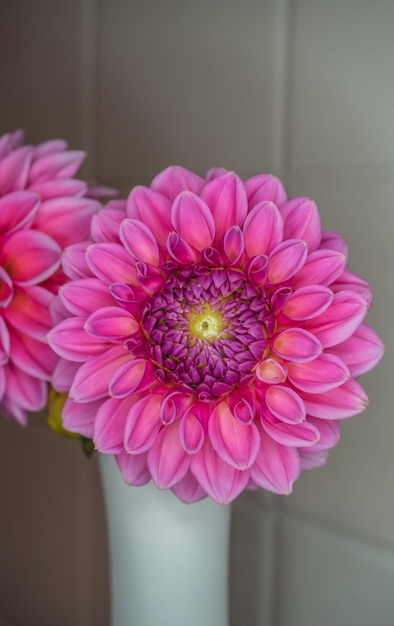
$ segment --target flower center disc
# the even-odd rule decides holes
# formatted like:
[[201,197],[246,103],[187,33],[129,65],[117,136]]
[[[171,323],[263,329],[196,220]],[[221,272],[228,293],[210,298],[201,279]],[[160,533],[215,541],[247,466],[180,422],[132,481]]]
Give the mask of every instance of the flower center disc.
[[267,344],[264,320],[268,314],[265,294],[249,283],[241,272],[233,269],[213,269],[197,266],[177,271],[168,277],[160,291],[152,296],[143,314],[143,326],[149,347],[150,356],[157,369],[157,377],[163,382],[173,384],[204,401],[213,400],[233,390],[237,386],[249,383],[254,375],[253,370],[263,354]]

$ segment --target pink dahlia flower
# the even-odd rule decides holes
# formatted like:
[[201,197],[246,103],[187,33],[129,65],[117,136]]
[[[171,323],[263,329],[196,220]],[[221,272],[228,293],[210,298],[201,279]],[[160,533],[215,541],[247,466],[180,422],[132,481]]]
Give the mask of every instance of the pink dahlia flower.
[[20,131],[0,136],[0,411],[16,418],[22,424],[26,423],[28,411],[36,411],[45,407],[47,396],[47,382],[51,378],[57,357],[47,344],[46,335],[53,325],[49,310],[58,287],[66,278],[60,268],[61,249],[73,243],[89,239],[91,217],[100,207],[99,203],[87,197],[89,190],[86,183],[73,178],[85,156],[83,152],[66,150],[67,144],[59,139],[36,146],[22,145],[23,135]]
[[289,493],[302,468],[319,467],[339,438],[339,420],[359,413],[367,406],[367,397],[355,378],[373,367],[382,356],[382,344],[376,333],[363,322],[372,298],[368,283],[346,269],[347,247],[340,235],[322,231],[317,206],[306,197],[288,200],[280,180],[265,174],[243,181],[234,173],[219,169],[210,170],[205,180],[181,167],[172,167],[159,174],[148,188],[140,186],[133,189],[126,202],[111,203],[92,219],[92,244],[72,246],[64,255],[63,268],[71,279],[59,292],[65,318],[49,334],[50,345],[62,357],[53,380],[59,391],[70,391],[63,413],[64,427],[92,438],[98,451],[115,455],[126,483],[139,486],[152,479],[160,489],[171,489],[183,501],[192,502],[208,495],[219,503],[228,503],[246,488],[260,487],[279,494]]

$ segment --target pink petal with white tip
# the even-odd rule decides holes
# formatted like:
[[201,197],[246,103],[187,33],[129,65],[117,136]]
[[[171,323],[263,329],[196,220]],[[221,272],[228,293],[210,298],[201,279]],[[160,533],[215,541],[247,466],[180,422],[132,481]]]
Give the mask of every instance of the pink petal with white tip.
[[115,283],[137,284],[136,275],[135,262],[121,244],[107,242],[109,243],[103,243],[93,244],[88,247],[86,253],[86,260],[89,268],[97,277],[109,285]]
[[128,413],[126,423],[124,435],[124,446],[126,451],[130,453],[137,454],[148,451],[154,443],[162,425],[160,417],[161,394],[151,394],[142,398],[133,405]]
[[55,390],[61,393],[68,393],[74,379],[76,373],[80,367],[80,363],[71,362],[64,359],[59,359],[54,369],[53,374],[51,380],[51,384]]
[[189,470],[184,477],[177,483],[172,487],[172,491],[178,498],[182,502],[189,504],[199,501],[207,497],[206,493],[192,474]]
[[86,249],[91,242],[84,241],[70,246],[64,250],[62,257],[62,264],[63,270],[68,277],[73,280],[82,279],[82,278],[91,277],[92,274],[86,262]]
[[244,184],[247,192],[249,207],[250,209],[260,202],[265,201],[272,201],[278,208],[287,201],[287,196],[283,185],[279,179],[269,174],[261,174],[252,177],[245,181]]
[[175,165],[167,168],[157,175],[151,182],[151,188],[165,196],[172,202],[178,194],[185,190],[188,190],[199,195],[204,185],[204,180],[194,173],[180,166]]
[[243,424],[239,421],[235,419],[228,406],[225,402],[221,402],[214,407],[208,425],[208,430],[211,442],[213,447],[222,459],[227,463],[237,469],[245,470],[251,467],[255,460],[258,452],[260,440],[258,432],[256,427],[253,423],[249,424]]
[[160,409],[160,419],[164,425],[168,425],[172,423],[176,420],[182,417],[182,416],[193,400],[190,396],[178,391],[171,391],[167,395],[163,397],[162,403]]
[[347,260],[348,257],[348,246],[344,238],[339,234],[335,232],[329,231],[322,231],[321,236],[320,248],[329,248],[337,251],[344,255]]
[[261,420],[262,426],[265,431],[273,440],[282,445],[292,447],[304,447],[311,446],[317,443],[320,437],[319,432],[315,426],[305,421],[295,424],[286,423],[275,418],[272,414],[265,412]]
[[84,327],[87,333],[92,336],[105,341],[120,340],[124,339],[134,334],[140,329],[140,325],[132,315],[126,310],[116,306],[107,306],[94,311],[88,318],[85,323]]
[[133,219],[125,219],[120,226],[120,238],[126,249],[133,258],[151,265],[155,266],[159,265],[160,259],[160,251],[156,239],[151,231],[142,221]]
[[297,449],[293,447],[284,446],[275,441],[260,427],[259,432],[261,441],[260,446],[259,453],[254,464],[251,469],[251,479],[260,487],[276,494],[290,494],[293,488],[293,484],[299,477],[301,468],[299,454]]
[[179,439],[184,451],[190,454],[194,454],[200,450],[204,442],[205,436],[204,428],[200,421],[193,412],[193,409],[185,413],[182,417],[179,424]]
[[302,400],[296,392],[287,386],[274,385],[268,388],[265,397],[266,404],[270,412],[278,419],[283,422],[290,424],[296,424],[305,420],[306,414],[305,406]]
[[294,290],[304,286],[318,284],[326,286],[330,285],[342,273],[345,268],[346,262],[346,257],[340,252],[328,249],[320,249],[311,253],[303,266],[294,277],[292,281],[292,286]]
[[165,245],[169,233],[172,229],[170,211],[171,213],[171,203],[168,198],[154,190],[141,186],[137,186],[131,192],[128,198],[126,211],[128,217],[141,220],[150,230],[161,244]]
[[155,370],[151,362],[144,359],[135,359],[127,362],[116,371],[109,384],[109,391],[110,395],[116,398],[122,398],[135,393],[154,387],[157,381],[154,375]]
[[183,238],[176,232],[173,232],[169,234],[167,242],[167,247],[168,251],[174,260],[179,263],[185,265],[194,263],[198,261],[200,256],[196,249],[195,249]]
[[6,265],[8,271],[14,282],[22,286],[30,286],[42,282],[53,274],[60,265],[60,258],[61,250],[55,241],[43,233],[31,230],[22,230],[14,233],[7,239],[2,247],[1,254],[2,263]]
[[190,458],[181,445],[179,438],[178,428],[178,424],[171,424],[161,430],[148,453],[147,459],[152,478],[156,485],[161,489],[167,489],[173,486],[186,475],[190,464]]
[[308,422],[314,425],[318,430],[320,434],[320,439],[309,451],[317,451],[329,449],[333,447],[338,443],[340,436],[340,424],[338,420],[319,419],[308,415]]
[[59,295],[62,302],[68,311],[74,315],[80,316],[89,315],[98,309],[104,307],[109,307],[114,304],[114,300],[109,290],[108,285],[106,285],[96,278],[85,278],[83,279],[77,279],[62,286],[59,291]]
[[48,341],[53,350],[60,356],[66,359],[76,362],[83,362],[95,355],[102,355],[108,348],[108,344],[101,339],[88,335],[84,329],[85,319],[78,317],[71,317],[62,321],[53,328],[48,334]]
[[320,341],[325,348],[337,345],[350,337],[361,323],[367,313],[367,305],[363,297],[356,293],[349,291],[343,291],[336,294],[329,308],[318,316],[310,320],[305,321],[304,327],[314,334]]
[[215,236],[215,224],[213,216],[207,204],[197,195],[189,191],[182,191],[175,199],[172,205],[171,212],[171,220],[174,228],[181,237],[189,244],[197,250],[201,251],[212,244]]
[[352,377],[357,377],[372,369],[382,358],[384,351],[384,347],[382,341],[374,330],[363,322],[355,331],[350,338],[339,344],[329,349],[330,353],[334,354],[341,358],[348,367]]
[[223,167],[216,167],[216,166],[211,168],[206,172],[205,177],[205,181],[208,182],[214,179],[227,173],[229,173],[227,169]]
[[40,181],[52,178],[73,178],[86,156],[86,152],[78,151],[64,150],[65,145],[62,141],[63,146],[59,151],[55,151],[55,146],[52,146],[53,149],[40,152],[36,149],[35,152],[35,158],[29,173],[29,185],[39,180]]
[[309,252],[312,252],[318,248],[321,240],[321,223],[319,213],[316,204],[308,198],[294,198],[285,203],[280,209],[284,224],[284,239],[302,239],[306,241],[308,245]]
[[227,230],[223,237],[222,248],[224,256],[229,265],[235,264],[240,260],[243,255],[245,246],[244,237],[242,232],[239,226],[233,226]]
[[192,473],[206,493],[215,501],[219,504],[227,504],[236,498],[245,488],[249,480],[250,472],[238,470],[228,464],[216,453],[208,439],[206,439],[203,447],[197,454],[192,457],[190,467]]
[[245,188],[240,178],[233,172],[228,172],[207,183],[202,191],[201,196],[205,201],[210,209],[214,218],[216,233],[216,240],[219,241],[228,229],[234,226],[241,226],[247,214],[248,208],[247,197]]
[[70,396],[78,402],[90,402],[105,397],[108,393],[109,382],[117,370],[130,359],[130,355],[124,350],[123,346],[114,346],[102,354],[92,357],[80,367],[75,376],[70,392]]
[[269,266],[268,279],[270,283],[275,284],[286,281],[293,277],[301,268],[304,264],[308,253],[307,245],[303,240],[289,239],[276,246],[269,255]]
[[119,469],[126,484],[132,486],[142,486],[146,484],[152,479],[147,464],[147,454],[143,453],[138,455],[132,455],[125,452],[122,452],[114,457],[118,465]]
[[133,398],[128,397],[123,399],[110,398],[99,404],[94,422],[94,428],[92,437],[97,450],[104,453],[113,454],[117,454],[124,451],[123,441],[125,425],[128,413],[131,408],[138,400],[138,396]]
[[352,378],[339,387],[326,393],[309,395],[301,393],[306,407],[307,413],[318,418],[325,419],[344,419],[359,414],[367,408],[368,404],[368,398],[365,392],[359,383]]
[[258,204],[250,211],[245,220],[243,226],[243,230],[245,242],[245,250],[250,258],[259,255],[269,254],[283,239],[283,221],[279,211],[273,202],[263,202]]
[[276,355],[284,359],[301,363],[310,361],[316,358],[323,350],[321,343],[313,334],[301,328],[288,328],[277,334],[271,342],[271,349]]
[[324,393],[338,387],[348,380],[350,376],[349,371],[343,361],[334,355],[323,353],[311,362],[303,363],[288,363],[288,377],[294,386],[298,389],[307,393],[316,394]]
[[317,316],[325,311],[329,306],[334,298],[334,294],[329,288],[322,285],[310,285],[295,290],[290,296],[283,308],[283,314],[289,318],[296,321],[301,320],[306,320]]
[[330,286],[330,287],[334,293],[345,290],[349,290],[357,293],[363,297],[369,309],[372,304],[373,297],[372,290],[368,282],[361,277],[345,269],[340,276]]
[[[91,225],[91,236],[95,243],[110,242],[120,243],[119,232],[120,225],[125,217],[125,213],[120,208],[116,208],[119,202],[119,201],[115,201],[105,206],[106,207],[92,216]],[[120,205],[125,204],[124,202],[120,201]],[[111,205],[115,205],[114,209]]]
[[40,199],[36,194],[26,191],[17,191],[6,195],[0,198],[0,234],[10,234],[23,227],[27,227],[31,225],[39,205]]

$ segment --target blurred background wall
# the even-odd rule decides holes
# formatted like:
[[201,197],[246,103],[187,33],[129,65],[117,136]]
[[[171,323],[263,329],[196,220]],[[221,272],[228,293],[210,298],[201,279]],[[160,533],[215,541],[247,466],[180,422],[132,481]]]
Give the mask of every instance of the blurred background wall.
[[[325,228],[342,232],[350,244],[350,267],[374,284],[375,302],[369,319],[386,343],[386,359],[362,382],[370,397],[370,410],[342,425],[342,441],[331,453],[327,467],[302,475],[291,496],[279,498],[263,493],[244,494],[234,505],[231,581],[232,626],[391,626],[394,622],[394,426],[391,396],[394,370],[392,320],[393,305],[394,145],[394,1],[386,0],[0,0],[0,133],[24,126],[29,143],[64,137],[72,147],[90,151],[82,175],[119,188],[124,196],[135,183],[148,183],[159,170],[175,162],[201,173],[213,165],[222,165],[246,177],[266,170],[281,176],[290,195],[309,195],[318,202]],[[83,458],[77,443],[57,438],[48,431],[44,418],[32,417],[28,429],[0,420],[0,623],[12,626],[108,626],[107,555],[104,516],[96,461]]]

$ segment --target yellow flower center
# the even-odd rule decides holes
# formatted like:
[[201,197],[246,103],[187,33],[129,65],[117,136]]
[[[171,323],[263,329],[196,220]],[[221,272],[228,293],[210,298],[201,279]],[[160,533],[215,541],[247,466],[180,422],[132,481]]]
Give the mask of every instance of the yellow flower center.
[[222,317],[218,311],[212,311],[207,305],[201,313],[196,313],[192,315],[190,320],[189,331],[191,335],[197,338],[211,341],[218,337],[223,327]]

